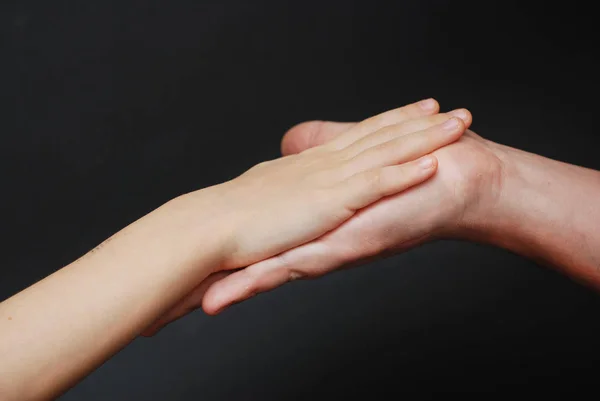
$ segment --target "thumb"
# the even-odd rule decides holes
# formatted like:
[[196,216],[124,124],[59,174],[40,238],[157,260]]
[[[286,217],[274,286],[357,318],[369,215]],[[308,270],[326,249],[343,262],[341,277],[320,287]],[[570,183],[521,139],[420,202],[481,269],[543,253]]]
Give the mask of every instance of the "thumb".
[[281,151],[283,155],[287,155],[299,153],[309,148],[326,143],[348,129],[355,125],[355,123],[345,123],[325,121],[309,121],[298,124],[287,131],[282,140],[281,147]]

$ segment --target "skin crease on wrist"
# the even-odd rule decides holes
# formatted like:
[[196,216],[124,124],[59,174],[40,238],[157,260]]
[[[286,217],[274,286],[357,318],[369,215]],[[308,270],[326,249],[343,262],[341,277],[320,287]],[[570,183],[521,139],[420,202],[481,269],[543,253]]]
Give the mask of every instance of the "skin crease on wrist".
[[[448,238],[486,243],[506,249],[547,266],[561,270],[576,281],[600,289],[600,203],[591,201],[600,198],[600,172],[564,163],[488,141],[468,129],[458,141],[434,152],[440,167],[435,177],[402,195],[385,199],[365,209],[334,231],[312,242],[232,274],[215,275],[168,311],[143,334],[150,337],[170,322],[200,307],[210,314],[220,313],[226,307],[295,279],[317,277],[339,268],[349,267],[383,256],[404,251],[427,241]],[[294,126],[281,141],[283,155],[294,154],[344,135],[355,124],[315,121]],[[471,124],[470,114],[458,109],[455,114],[464,120],[467,127]]]

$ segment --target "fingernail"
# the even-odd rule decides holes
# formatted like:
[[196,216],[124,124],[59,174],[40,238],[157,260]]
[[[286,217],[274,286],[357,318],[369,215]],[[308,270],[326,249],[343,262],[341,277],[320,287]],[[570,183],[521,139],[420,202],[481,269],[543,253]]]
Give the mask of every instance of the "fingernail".
[[421,168],[426,170],[432,168],[434,163],[433,160],[434,159],[430,156],[425,156],[427,157],[423,157],[419,162],[419,165]]
[[457,122],[456,118],[452,118],[443,123],[443,128],[450,131],[456,129],[458,125],[458,120]]
[[448,114],[461,119],[465,122],[468,118],[467,112],[463,109],[459,109],[448,112]]
[[419,102],[419,105],[423,110],[428,111],[435,109],[436,105],[436,103],[434,99],[430,98],[428,99],[426,99]]

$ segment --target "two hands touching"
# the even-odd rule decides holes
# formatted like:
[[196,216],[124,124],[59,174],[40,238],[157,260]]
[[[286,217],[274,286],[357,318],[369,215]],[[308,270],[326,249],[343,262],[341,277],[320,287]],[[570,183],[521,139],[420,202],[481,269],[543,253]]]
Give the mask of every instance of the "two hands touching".
[[[355,123],[308,122],[292,128],[285,136],[282,145],[283,160],[312,154],[320,149],[344,149],[354,155],[356,146],[380,146],[381,141],[394,146],[396,151],[412,156],[396,159],[397,163],[406,162],[427,152],[435,153],[420,160],[434,162],[429,168],[413,175],[412,170],[419,167],[414,162],[389,168],[390,173],[403,181],[400,191],[387,192],[385,198],[376,195],[378,191],[371,191],[369,205],[363,204],[358,212],[353,210],[326,230],[322,230],[323,235],[298,244],[294,249],[289,247],[268,258],[258,258],[242,269],[234,272],[222,271],[211,275],[143,332],[144,336],[152,336],[167,324],[200,307],[207,313],[216,314],[228,306],[296,279],[318,277],[342,267],[354,265],[391,252],[398,252],[426,241],[444,236],[452,236],[477,192],[472,179],[488,164],[487,169],[499,173],[499,164],[493,165],[495,159],[486,160],[488,155],[472,152],[484,147],[474,133],[467,133],[468,138],[461,138],[473,120],[467,109],[459,109],[444,113],[439,113],[439,105],[433,98],[398,109]],[[410,140],[422,135],[423,145],[419,145],[419,151],[410,152]],[[436,170],[438,160],[444,162],[445,174]],[[440,140],[430,141],[428,131],[436,132]],[[447,134],[438,134],[444,125],[449,125]],[[381,175],[370,182],[383,181]],[[282,232],[276,231],[274,235],[279,237]],[[278,213],[272,213],[273,218],[278,218]],[[272,243],[272,239],[263,243]]]
[[384,113],[358,123],[308,122],[292,128],[282,140],[282,158],[259,164],[233,180],[178,197],[123,229],[90,253],[1,303],[0,311],[0,400],[47,400],[61,393],[141,334],[150,336],[172,321],[200,307],[210,314],[220,313],[225,307],[298,278],[317,277],[337,269],[405,250],[431,240],[450,238],[487,242],[556,268],[577,279],[600,289],[600,173],[487,141],[469,130],[473,118],[465,108],[441,113],[437,101],[429,99]]
[[[233,180],[177,197],[120,231],[91,252],[0,304],[0,399],[38,400],[52,398],[76,382],[144,331],[162,324],[160,316],[170,318],[199,305],[196,301],[209,286],[205,306],[213,314],[226,303],[248,296],[247,280],[242,269],[248,267],[250,273],[271,270],[256,281],[256,291],[270,289],[302,274],[320,275],[338,265],[339,258],[357,258],[362,253],[373,253],[373,249],[360,250],[358,241],[353,252],[337,248],[336,231],[345,237],[344,224],[365,225],[362,210],[432,178],[437,169],[437,158],[430,153],[459,140],[472,118],[465,109],[441,115],[437,102],[430,99],[381,114],[348,128],[344,134],[300,152],[259,164]],[[320,261],[305,268],[282,266],[298,257]],[[334,240],[330,245],[324,240],[329,236]],[[364,227],[366,234],[373,228]]]
[[300,124],[288,131],[281,142],[283,156],[300,154],[324,145],[350,141],[359,136],[378,129],[400,137],[421,124],[433,124],[449,118],[458,118],[461,122],[460,136],[432,153],[439,166],[423,183],[375,202],[359,211],[342,224],[318,238],[235,272],[219,272],[210,276],[151,325],[142,334],[150,337],[169,323],[201,307],[209,314],[217,314],[229,306],[299,278],[315,278],[338,269],[405,251],[428,241],[454,239],[485,243],[503,248],[564,272],[576,281],[600,289],[600,214],[600,172],[556,161],[486,140],[469,129],[473,116],[464,108],[440,114],[436,100],[428,99],[429,106],[419,110],[413,105],[387,112],[359,123],[345,123],[314,121]]
[[[386,197],[362,206],[360,211],[351,213],[322,231],[323,235],[298,244],[294,249],[289,247],[269,258],[257,258],[247,267],[239,263],[234,268],[244,267],[231,273],[228,269],[212,274],[144,331],[143,335],[152,336],[167,324],[200,307],[208,314],[217,314],[228,306],[300,278],[315,278],[345,266],[354,265],[391,252],[398,252],[432,239],[454,235],[467,211],[477,200],[480,184],[474,182],[484,169],[490,174],[500,174],[500,162],[490,150],[487,155],[485,141],[466,129],[471,125],[472,117],[467,109],[459,109],[440,114],[439,104],[432,98],[398,109],[389,111],[358,123],[308,122],[294,127],[285,135],[282,144],[283,161],[291,157],[300,157],[322,149],[352,149],[358,146],[381,146],[379,142],[386,141],[398,151],[407,154],[413,137],[422,136],[422,141],[429,141],[429,145],[420,147],[420,151],[396,161],[401,164],[427,152],[434,152],[423,161],[434,161],[431,167],[416,174],[402,172],[419,166],[411,163],[390,168],[390,173],[403,180],[402,191],[387,192]],[[441,135],[437,143],[425,137],[427,130],[438,131],[444,124],[453,125],[446,136]],[[436,172],[438,162],[444,163],[444,169]],[[265,208],[273,218],[279,218],[277,213]],[[272,234],[279,237],[282,232],[276,231]],[[490,181],[497,180],[494,176],[486,179]],[[311,208],[315,205],[305,204]]]

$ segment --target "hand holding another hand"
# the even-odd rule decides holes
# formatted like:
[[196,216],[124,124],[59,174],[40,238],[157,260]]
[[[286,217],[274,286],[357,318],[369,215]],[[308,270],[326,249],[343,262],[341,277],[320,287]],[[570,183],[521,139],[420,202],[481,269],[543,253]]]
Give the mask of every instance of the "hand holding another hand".
[[[447,188],[449,177],[441,180],[436,176],[413,190],[402,191],[422,182],[433,175],[433,169],[423,170],[415,163],[402,164],[434,150],[440,152],[452,146],[471,123],[471,114],[464,109],[438,114],[439,107],[434,100],[429,108],[414,104],[373,117],[357,124],[309,123],[294,128],[286,136],[283,143],[285,157],[254,168],[233,182],[249,195],[233,196],[241,203],[227,205],[230,210],[244,210],[249,206],[253,208],[252,221],[233,217],[234,221],[250,228],[246,239],[239,240],[227,269],[247,268],[232,273],[218,272],[207,279],[145,331],[144,335],[151,335],[164,325],[203,305],[207,313],[216,314],[226,306],[300,277],[317,277],[345,265],[367,259],[384,251],[402,249],[438,235],[452,218],[457,218],[461,199],[452,199],[457,188]],[[339,203],[337,189],[319,197],[320,201],[311,200],[310,179],[304,171],[310,171],[319,183],[354,175],[357,184],[343,185],[346,198]],[[288,187],[262,186],[266,183],[283,182],[283,164],[293,162]],[[390,172],[376,178],[356,175],[356,171],[372,171]],[[457,150],[467,154],[474,143],[468,142]],[[456,151],[441,155],[447,159],[458,156]],[[378,187],[387,182],[393,182],[387,191]],[[328,209],[335,201],[344,207]],[[316,160],[332,153],[325,163]],[[348,195],[362,193],[353,200]],[[449,174],[458,174],[449,167]],[[337,162],[345,167],[339,171]]]
[[[436,172],[437,162],[429,153],[458,140],[465,130],[463,121],[450,115],[441,114],[426,116],[430,112],[437,111],[437,105],[433,103],[434,108],[428,109],[416,104],[392,111],[357,125],[346,134],[298,153],[258,164],[237,178],[212,188],[211,194],[217,205],[218,227],[226,229],[228,234],[224,269],[235,269],[255,263],[313,240],[338,227],[361,209],[384,198],[401,192],[430,178]],[[205,191],[201,190],[185,196],[193,209],[197,197],[203,199],[197,204],[205,204]]]

